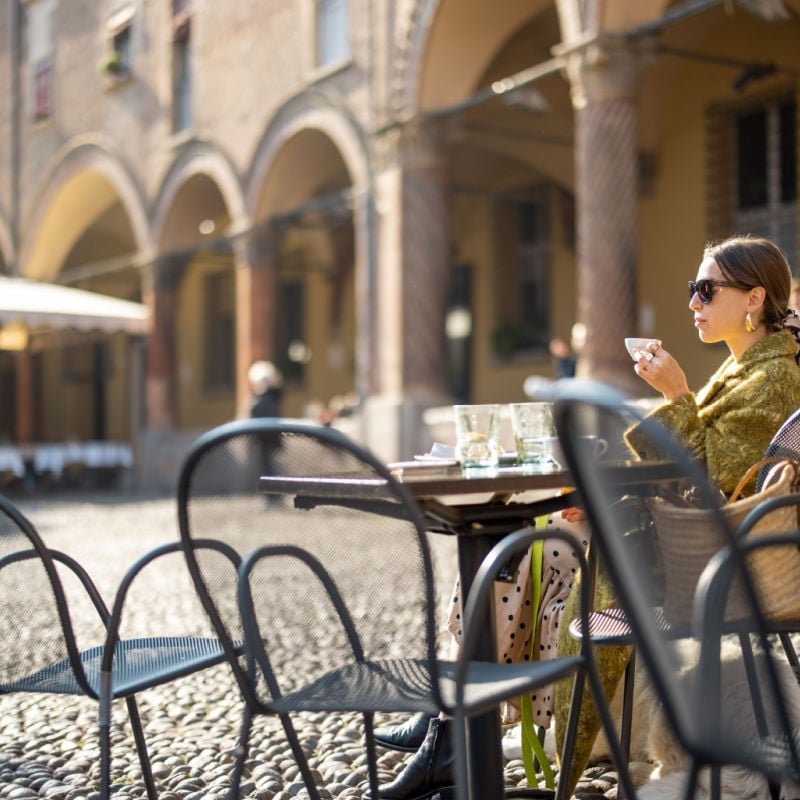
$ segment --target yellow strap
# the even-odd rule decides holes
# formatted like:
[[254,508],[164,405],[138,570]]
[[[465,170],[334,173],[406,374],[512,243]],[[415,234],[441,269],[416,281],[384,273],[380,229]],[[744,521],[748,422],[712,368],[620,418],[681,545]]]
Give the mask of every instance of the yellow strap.
[[[530,694],[526,693],[521,698],[521,745],[524,768],[528,785],[538,787],[534,761],[538,761],[544,775],[546,788],[554,789],[555,784],[553,770],[535,730],[532,717],[532,705]],[[534,659],[535,636],[541,593],[543,558],[543,540],[538,540],[531,546],[531,576],[532,598],[531,646],[530,659]],[[536,518],[535,525],[537,530],[543,530],[547,524],[547,515]]]

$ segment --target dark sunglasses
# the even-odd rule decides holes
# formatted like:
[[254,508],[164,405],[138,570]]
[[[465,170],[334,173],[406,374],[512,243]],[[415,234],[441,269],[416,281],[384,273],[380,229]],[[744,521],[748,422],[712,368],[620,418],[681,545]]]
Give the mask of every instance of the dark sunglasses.
[[702,279],[697,281],[692,280],[688,281],[689,297],[690,302],[696,293],[701,302],[706,305],[712,302],[715,286],[724,287],[728,287],[744,289],[745,288],[729,281],[713,279]]

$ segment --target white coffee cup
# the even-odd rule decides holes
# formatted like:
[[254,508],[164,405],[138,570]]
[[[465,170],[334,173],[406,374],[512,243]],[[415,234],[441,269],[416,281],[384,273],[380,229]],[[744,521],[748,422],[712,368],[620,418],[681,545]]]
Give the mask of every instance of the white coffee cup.
[[661,345],[661,341],[654,338],[649,338],[629,337],[624,340],[626,348],[630,356],[634,361],[638,361],[641,356],[649,353],[655,352]]

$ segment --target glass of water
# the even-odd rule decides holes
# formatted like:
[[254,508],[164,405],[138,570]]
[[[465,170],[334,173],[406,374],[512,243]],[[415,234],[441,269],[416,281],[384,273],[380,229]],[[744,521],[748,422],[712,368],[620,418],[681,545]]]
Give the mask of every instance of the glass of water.
[[517,463],[525,465],[551,465],[551,456],[552,442],[555,432],[552,414],[552,403],[546,402],[509,403],[510,416],[516,450],[516,457]]
[[499,447],[498,438],[501,414],[501,404],[453,405],[456,436],[456,456],[463,468],[476,467],[497,467],[499,459]]

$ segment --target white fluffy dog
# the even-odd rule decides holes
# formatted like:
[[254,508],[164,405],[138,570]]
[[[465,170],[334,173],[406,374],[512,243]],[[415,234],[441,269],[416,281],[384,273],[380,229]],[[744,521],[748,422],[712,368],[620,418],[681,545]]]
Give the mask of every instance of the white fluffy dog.
[[[676,800],[684,796],[690,762],[687,755],[675,740],[644,669],[637,664],[635,683],[631,749],[631,768],[633,778],[644,777],[642,760],[657,764],[638,792],[639,800]],[[755,723],[741,650],[737,640],[724,642],[722,655],[723,709],[723,726],[732,730],[755,729]],[[769,800],[770,795],[767,780],[761,775],[739,766],[725,766],[721,771],[722,800]],[[793,726],[800,727],[800,686],[790,665],[776,652],[775,664],[786,701],[788,717]],[[676,645],[682,663],[689,665],[680,674],[680,681],[687,682],[692,679],[695,647],[691,642]],[[710,770],[706,769],[701,772],[695,797],[700,800],[710,796]],[[593,757],[608,757],[608,747],[602,734],[594,746]],[[762,653],[755,653],[755,663],[759,674],[766,674],[766,656]],[[781,797],[800,797],[797,786],[782,786]],[[767,708],[767,721],[771,730],[777,730],[776,711]],[[612,709],[619,718],[621,687],[612,703]]]

